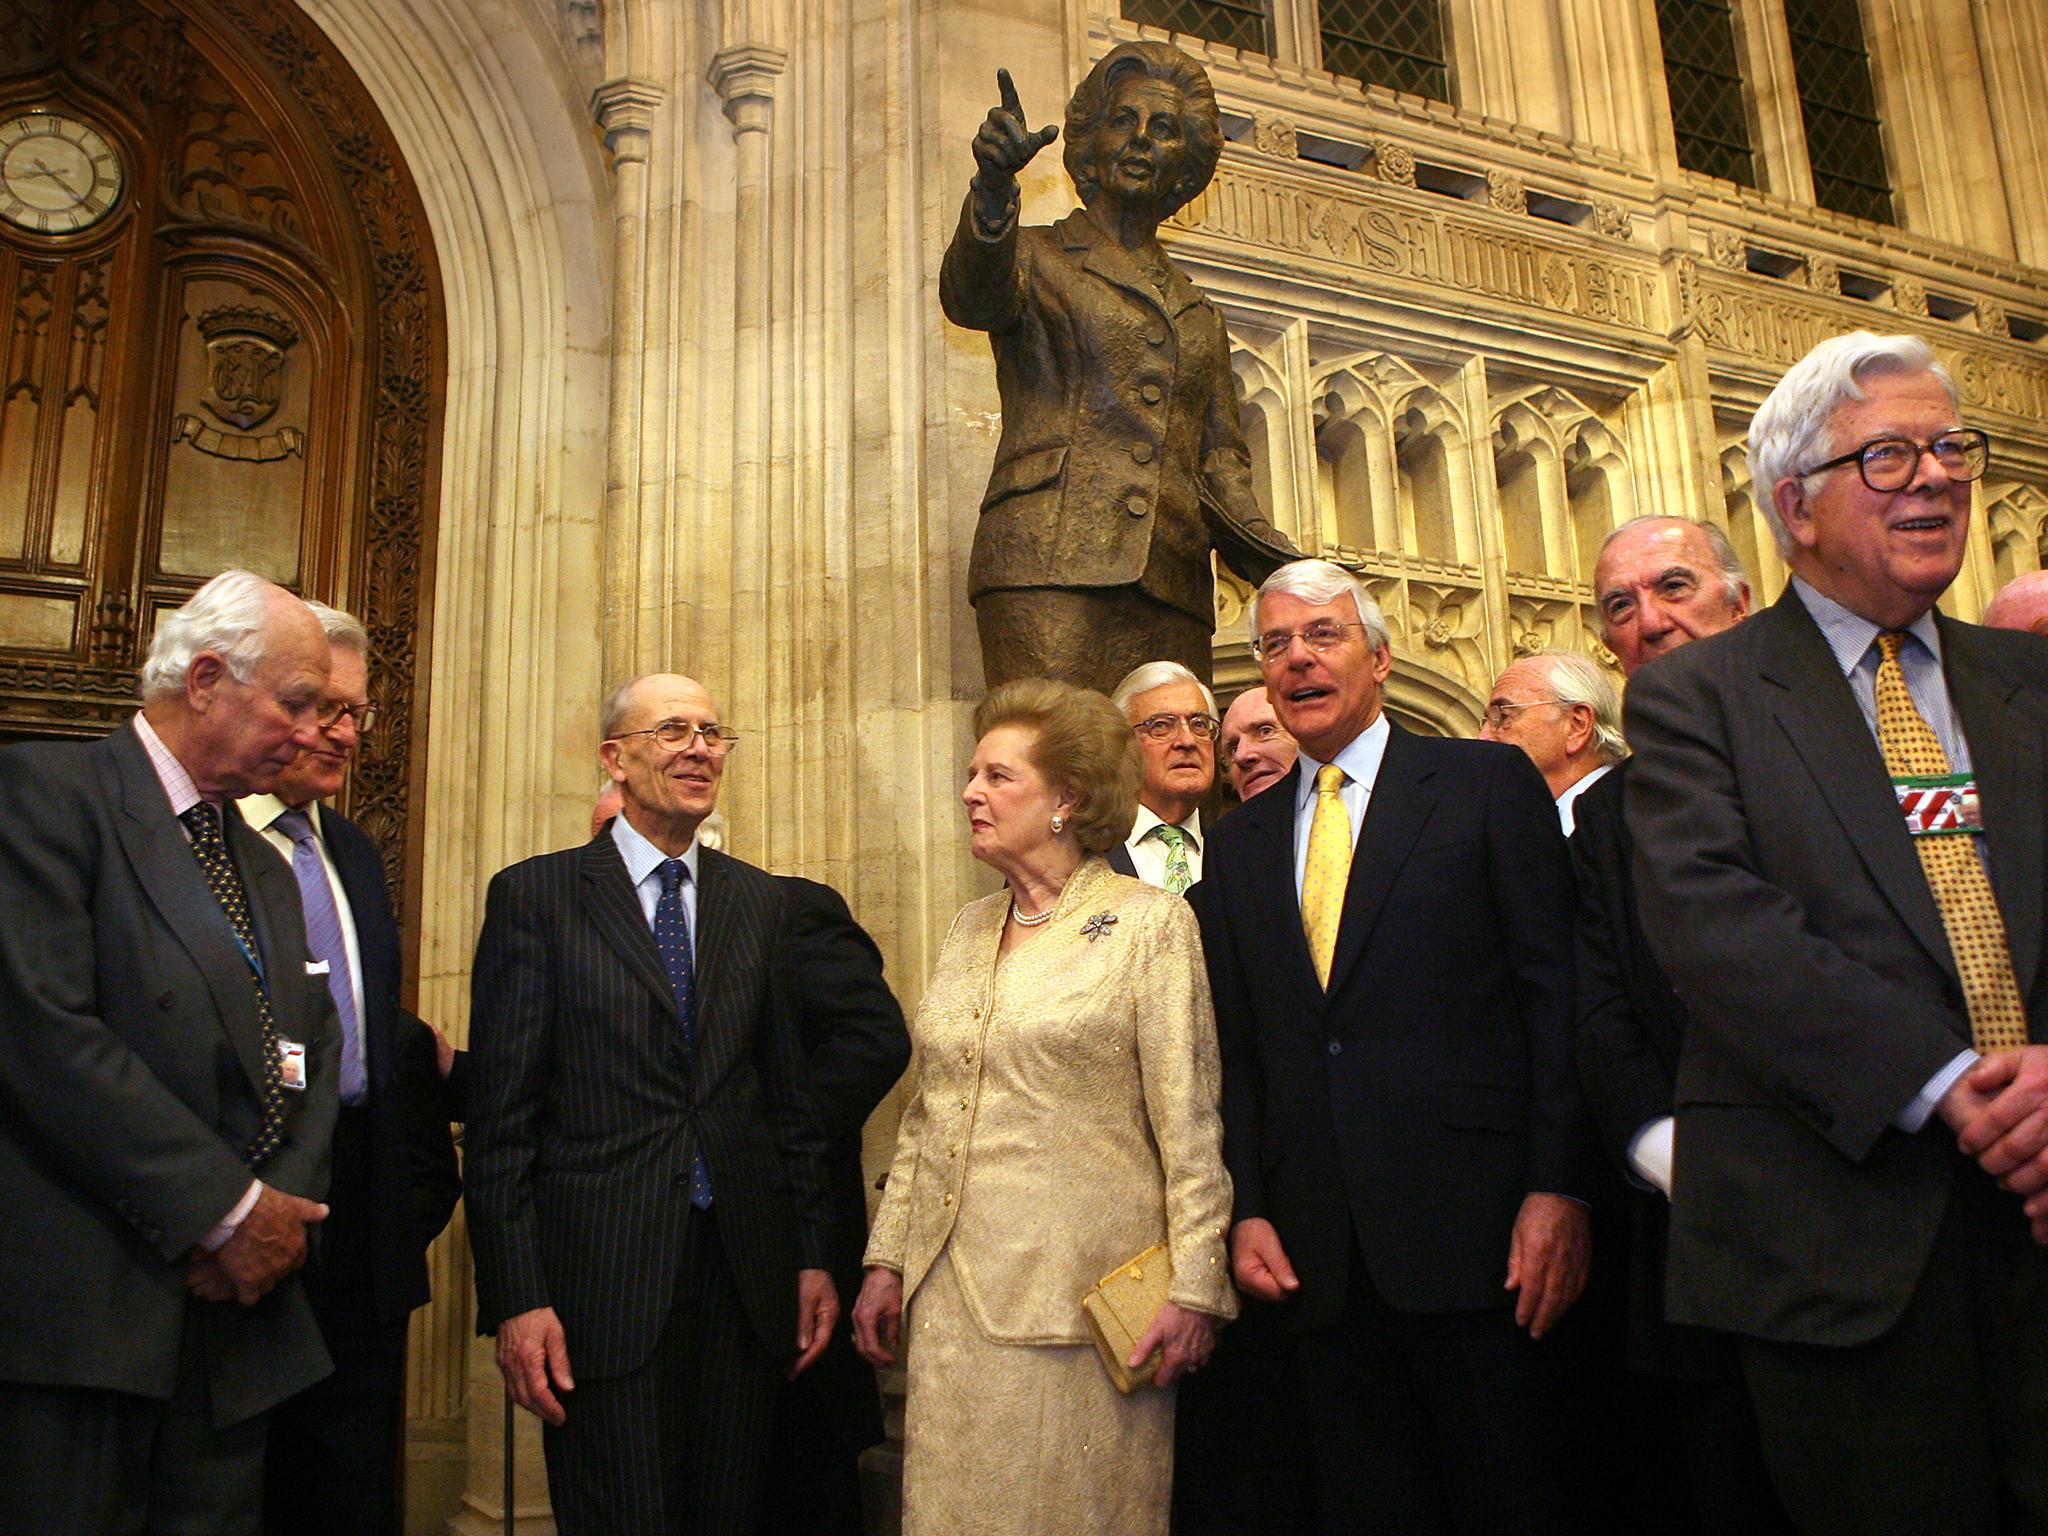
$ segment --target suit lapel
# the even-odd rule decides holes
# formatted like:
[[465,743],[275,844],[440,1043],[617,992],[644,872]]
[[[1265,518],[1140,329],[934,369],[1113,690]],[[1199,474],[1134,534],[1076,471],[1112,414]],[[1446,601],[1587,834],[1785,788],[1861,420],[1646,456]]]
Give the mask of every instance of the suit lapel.
[[1255,854],[1248,862],[1250,879],[1246,905],[1263,932],[1255,950],[1262,968],[1277,962],[1280,974],[1302,999],[1304,1019],[1319,1018],[1325,995],[1316,978],[1300,916],[1300,900],[1294,884],[1294,833],[1295,807],[1300,785],[1299,763],[1283,779],[1243,804],[1235,814],[1246,818],[1253,835]]
[[589,900],[585,912],[605,943],[670,1015],[677,1016],[675,994],[640,903],[629,880],[622,856],[609,835],[601,833],[583,848],[582,871]]
[[1080,209],[1060,221],[1056,227],[1065,249],[1080,255],[1083,268],[1103,280],[1138,297],[1164,316],[1175,314],[1195,300],[1193,287],[1182,277],[1179,286],[1186,294],[1178,293],[1170,275],[1164,297],[1132,257],[1113,240],[1104,235]]
[[1795,591],[1789,587],[1778,603],[1750,622],[1766,626],[1757,664],[1760,676],[1770,688],[1770,709],[1876,883],[1901,920],[1937,962],[1954,974],[1954,961],[1939,911],[1902,819],[1876,739],[1818,626]]
[[2011,704],[2020,685],[1981,656],[1973,629],[1938,617],[1951,699],[1964,729],[1984,811],[1991,879],[2005,919],[2014,968],[2022,997],[2029,995],[2042,953],[2042,813],[2044,788],[2041,723]]
[[694,1050],[698,1091],[723,1077],[733,1058],[752,1038],[748,1029],[734,1026],[733,1013],[742,989],[726,983],[728,975],[751,975],[749,953],[763,942],[767,929],[765,916],[746,899],[746,889],[734,875],[733,862],[714,849],[700,851],[698,867],[699,892],[696,917]]
[[1328,991],[1334,996],[1364,951],[1396,876],[1432,812],[1437,796],[1428,782],[1434,771],[1418,760],[1412,737],[1390,721],[1389,737],[1352,861]]
[[120,802],[119,835],[125,854],[160,921],[192,958],[214,1000],[215,1011],[252,1085],[260,1086],[263,1074],[261,1027],[250,971],[233,931],[171,810],[165,791],[132,727],[124,727],[107,739]]

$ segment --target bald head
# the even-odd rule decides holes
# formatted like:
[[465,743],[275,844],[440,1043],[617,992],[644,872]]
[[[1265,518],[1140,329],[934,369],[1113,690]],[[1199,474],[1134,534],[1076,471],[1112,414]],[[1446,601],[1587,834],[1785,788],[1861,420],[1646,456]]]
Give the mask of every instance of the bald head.
[[2015,578],[1996,594],[1984,612],[1982,622],[1989,627],[2027,631],[2039,635],[2048,636],[2048,569],[2024,573]]
[[600,754],[605,769],[622,793],[622,813],[634,829],[673,857],[689,848],[698,827],[715,807],[728,747],[714,732],[723,724],[708,691],[693,678],[666,672],[638,678],[615,691],[602,714]]

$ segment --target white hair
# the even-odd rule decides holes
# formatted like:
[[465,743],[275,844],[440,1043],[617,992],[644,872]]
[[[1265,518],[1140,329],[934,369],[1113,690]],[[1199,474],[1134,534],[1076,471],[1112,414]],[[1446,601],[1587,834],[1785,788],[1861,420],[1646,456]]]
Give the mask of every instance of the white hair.
[[218,655],[237,682],[249,683],[264,654],[266,630],[273,611],[274,596],[284,589],[247,570],[229,569],[210,579],[181,607],[160,619],[138,677],[139,696],[146,702],[183,693],[192,663],[201,652]]
[[1119,712],[1128,716],[1130,702],[1137,695],[1163,687],[1182,684],[1193,684],[1203,696],[1205,712],[1213,716],[1217,713],[1213,691],[1182,663],[1166,660],[1154,660],[1135,667],[1117,684],[1112,694],[1112,702]]
[[1594,746],[1603,763],[1619,763],[1630,752],[1622,729],[1620,695],[1607,674],[1587,656],[1576,652],[1546,651],[1528,659],[1541,663],[1555,699],[1564,706],[1584,705],[1593,713]]
[[1259,609],[1261,600],[1270,593],[1282,593],[1316,605],[1327,605],[1346,593],[1353,598],[1370,647],[1377,650],[1391,643],[1385,616],[1361,579],[1341,566],[1321,559],[1301,559],[1281,566],[1262,583],[1248,611],[1248,633],[1255,648],[1259,637]]
[[1646,524],[1667,523],[1695,528],[1702,534],[1714,558],[1728,600],[1731,604],[1747,601],[1751,594],[1749,578],[1739,556],[1727,534],[1720,526],[1704,518],[1694,519],[1665,514],[1651,513],[1630,518],[1613,529],[1603,541],[1595,561],[1596,571],[1599,560],[1604,558],[1609,547],[1623,533]]
[[1960,401],[1952,378],[1923,339],[1915,335],[1882,336],[1861,330],[1823,340],[1783,376],[1753,416],[1748,439],[1748,459],[1753,491],[1782,554],[1790,555],[1796,547],[1775,503],[1775,487],[1783,480],[1801,478],[1802,468],[1825,455],[1831,418],[1843,404],[1868,398],[1862,384],[1872,377],[1930,375],[1938,381],[1955,407]]
[[351,649],[367,660],[369,653],[369,638],[365,626],[351,614],[315,600],[306,599],[306,605],[320,623],[330,645]]

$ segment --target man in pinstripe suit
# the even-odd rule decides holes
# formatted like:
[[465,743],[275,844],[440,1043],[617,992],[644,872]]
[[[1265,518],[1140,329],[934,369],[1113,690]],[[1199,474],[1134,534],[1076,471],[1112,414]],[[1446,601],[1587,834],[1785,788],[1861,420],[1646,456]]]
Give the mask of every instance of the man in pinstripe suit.
[[623,812],[588,845],[520,862],[493,879],[474,971],[469,1201],[481,1330],[498,1334],[498,1359],[513,1398],[542,1418],[551,1497],[564,1536],[751,1532],[760,1498],[778,1367],[801,1372],[830,1339],[839,1306],[826,1266],[821,1134],[801,1090],[801,1044],[771,978],[784,961],[788,915],[772,876],[696,843],[697,828],[713,809],[732,734],[698,682],[665,673],[630,682],[606,704],[600,757],[623,793]]

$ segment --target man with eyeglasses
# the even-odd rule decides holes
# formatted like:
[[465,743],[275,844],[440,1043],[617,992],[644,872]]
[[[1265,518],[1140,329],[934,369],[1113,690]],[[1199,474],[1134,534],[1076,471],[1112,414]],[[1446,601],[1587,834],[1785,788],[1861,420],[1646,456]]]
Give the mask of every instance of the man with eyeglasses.
[[1628,754],[1620,725],[1620,699],[1611,682],[1592,660],[1576,653],[1544,652],[1512,662],[1495,681],[1480,733],[1481,739],[1506,742],[1527,752],[1553,796],[1563,833],[1572,835],[1576,800]]
[[803,1085],[803,1046],[778,973],[790,962],[789,907],[773,876],[699,843],[738,733],[722,723],[707,690],[689,677],[658,673],[620,687],[603,709],[599,758],[622,792],[621,812],[588,844],[519,862],[492,879],[474,970],[467,1180],[481,1330],[497,1335],[497,1360],[514,1401],[540,1417],[555,1520],[565,1536],[683,1530],[714,1536],[755,1536],[778,1378],[805,1370],[825,1348],[838,1317],[823,1172],[824,1132]]
[[1645,666],[1629,684],[1627,804],[1644,932],[1687,1009],[1670,1180],[1669,1318],[1730,1334],[1758,1414],[1765,1460],[1798,1530],[1874,1536],[1977,1536],[2048,1528],[2048,1250],[2048,973],[2043,964],[2048,815],[2048,662],[2034,638],[1953,622],[1934,608],[1961,568],[1988,441],[1964,421],[1954,384],[1920,338],[1856,333],[1821,342],[1774,387],[1750,427],[1750,466],[1793,578],[1786,595],[1760,615]]
[[1143,774],[1136,820],[1124,844],[1111,848],[1107,860],[1118,871],[1180,896],[1201,879],[1203,836],[1199,809],[1215,784],[1217,721],[1212,691],[1181,663],[1155,660],[1135,667],[1117,684],[1111,699],[1131,724],[1138,741]]
[[317,738],[267,791],[238,801],[242,816],[282,857],[300,891],[308,948],[333,999],[340,1027],[339,1114],[334,1132],[328,1218],[303,1280],[336,1370],[273,1411],[265,1468],[265,1528],[295,1536],[386,1536],[400,1526],[398,1471],[402,1451],[405,1356],[409,1314],[430,1299],[426,1249],[446,1224],[461,1191],[434,1032],[400,1003],[401,943],[379,850],[359,826],[323,803],[339,793],[377,713],[368,700],[368,635],[358,620],[325,604],[308,603],[328,638],[332,662]]
[[1558,1361],[1543,1340],[1583,1288],[1588,1263],[1587,1144],[1570,1056],[1572,875],[1550,796],[1526,754],[1499,744],[1425,737],[1395,727],[1382,706],[1393,661],[1385,619],[1360,580],[1340,567],[1315,560],[1287,564],[1262,586],[1251,611],[1251,639],[1278,716],[1300,745],[1291,773],[1217,823],[1197,899],[1222,1045],[1225,1154],[1235,1187],[1231,1261],[1239,1289],[1290,1309],[1296,1391],[1308,1423],[1322,1529],[1580,1535],[1580,1496],[1570,1483]]
[[246,571],[227,571],[159,620],[139,677],[142,709],[102,741],[19,744],[0,752],[0,1246],[0,1504],[8,1530],[99,1534],[176,1528],[252,1536],[260,1530],[264,1437],[270,1409],[328,1373],[329,1357],[298,1277],[310,1228],[323,1219],[338,1056],[333,1001],[309,959],[297,893],[289,873],[235,811],[234,797],[267,788],[317,736],[331,659],[319,622],[294,595]]

